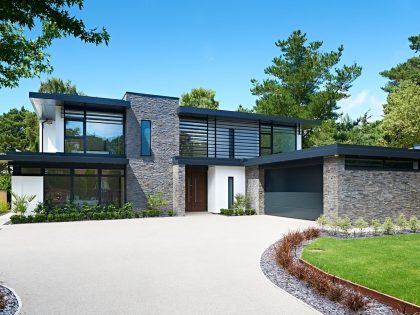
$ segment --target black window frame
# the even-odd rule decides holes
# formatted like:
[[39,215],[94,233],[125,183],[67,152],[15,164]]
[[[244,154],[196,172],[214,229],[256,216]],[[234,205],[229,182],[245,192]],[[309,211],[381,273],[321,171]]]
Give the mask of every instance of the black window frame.
[[[284,152],[274,152],[274,128],[282,128],[289,129],[293,130],[293,132],[289,133],[294,135],[294,151],[298,150],[297,149],[297,126],[290,126],[278,124],[261,122],[260,120],[259,125],[259,156],[271,155],[273,154],[282,153]],[[270,136],[270,146],[262,146],[262,136]],[[270,154],[262,154],[263,150],[269,150]],[[268,129],[269,131],[266,130]]]
[[[43,178],[48,177],[70,177],[70,201],[74,201],[74,177],[96,177],[98,182],[97,192],[97,196],[98,204],[102,204],[102,177],[118,177],[120,185],[119,189],[120,195],[123,189],[123,194],[121,195],[120,206],[121,206],[126,202],[127,198],[126,194],[127,192],[126,185],[126,171],[125,167],[121,167],[113,165],[104,165],[99,167],[97,166],[77,164],[78,165],[69,165],[65,164],[61,165],[48,165],[48,166],[37,164],[13,164],[13,171],[10,173],[14,176],[43,176]],[[21,168],[40,168],[41,172],[35,175],[33,174],[21,174]],[[93,169],[97,170],[97,174],[75,174],[75,169]],[[45,169],[65,169],[70,171],[66,174],[48,174]],[[114,174],[109,175],[107,174],[103,174],[103,170],[112,170],[120,170],[122,174],[118,175]],[[43,200],[46,201],[45,190],[45,186],[44,184],[43,195]],[[124,185],[124,190],[121,185],[123,181]]]
[[[372,157],[345,156],[344,166],[345,170],[354,170],[391,171],[397,171],[416,172],[420,171],[420,169],[415,169],[414,166],[416,160],[391,158]],[[391,167],[392,163],[396,164],[400,163],[401,166],[404,163],[411,165],[411,168],[405,167]]]
[[[125,111],[113,111],[101,109],[93,109],[84,107],[70,106],[63,106],[62,116],[64,121],[64,152],[68,154],[96,154],[94,153],[88,153],[87,142],[88,135],[87,134],[87,112],[96,112],[105,114],[107,113],[122,114],[123,139],[122,144],[122,154],[114,154],[108,151],[108,155],[113,156],[125,156],[126,152],[126,147],[125,143],[126,135],[126,131],[125,127],[126,123],[126,115]],[[66,133],[66,127],[67,121],[79,121],[83,123],[82,136],[68,136]],[[83,153],[75,152],[66,152],[66,139],[73,139],[82,140],[83,144]],[[83,117],[66,117],[66,110],[71,111],[78,111],[83,112]],[[101,123],[107,123],[102,121]]]
[[[149,157],[152,156],[152,121],[147,119],[142,119],[140,122],[140,155],[145,157]],[[144,152],[143,151],[143,138],[144,134],[143,129],[143,123],[147,123],[145,122],[149,123],[149,140],[148,153]]]
[[233,208],[234,200],[234,178],[233,176],[229,176],[228,179],[228,190],[227,188],[228,194],[228,209],[232,209]]

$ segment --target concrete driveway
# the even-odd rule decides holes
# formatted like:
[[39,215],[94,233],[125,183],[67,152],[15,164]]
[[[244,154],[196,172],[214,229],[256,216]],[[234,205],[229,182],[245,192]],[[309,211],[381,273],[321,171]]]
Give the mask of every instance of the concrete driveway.
[[31,224],[0,227],[0,280],[18,293],[23,301],[22,314],[84,314],[302,314],[319,314],[310,307],[268,282],[258,267],[261,252],[288,230],[308,226],[312,222],[267,216],[235,217],[224,217],[205,213],[183,217],[42,224]]

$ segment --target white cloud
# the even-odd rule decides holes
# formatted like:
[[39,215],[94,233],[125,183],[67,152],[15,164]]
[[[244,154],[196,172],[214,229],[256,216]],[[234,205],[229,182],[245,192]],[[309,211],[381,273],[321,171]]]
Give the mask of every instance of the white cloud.
[[383,112],[383,104],[387,101],[374,94],[368,89],[365,89],[353,95],[348,98],[343,100],[338,103],[342,112],[347,113],[353,118],[358,117],[368,111],[371,116],[372,116],[370,120],[376,120],[381,119]]

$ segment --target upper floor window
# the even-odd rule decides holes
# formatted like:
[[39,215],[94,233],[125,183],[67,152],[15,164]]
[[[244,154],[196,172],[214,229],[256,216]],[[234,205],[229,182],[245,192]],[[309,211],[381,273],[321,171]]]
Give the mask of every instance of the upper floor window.
[[151,121],[149,120],[142,120],[141,123],[141,155],[144,156],[151,156]]
[[261,124],[260,129],[260,155],[267,155],[286,152],[295,151],[296,149],[296,131],[294,127],[272,125],[268,124]]
[[65,109],[64,113],[65,123],[65,152],[76,153],[114,154],[119,155],[124,154],[124,117],[123,113],[98,112],[94,111]]

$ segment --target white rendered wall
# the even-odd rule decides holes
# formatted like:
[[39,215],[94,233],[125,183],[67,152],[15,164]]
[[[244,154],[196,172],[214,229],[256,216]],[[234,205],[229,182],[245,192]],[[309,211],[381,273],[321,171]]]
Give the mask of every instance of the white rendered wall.
[[296,148],[297,150],[301,150],[302,148],[302,131],[301,129],[299,133],[300,126],[297,126],[296,131]]
[[[27,210],[26,215],[32,214],[38,202],[43,202],[43,176],[12,176],[12,181],[11,183],[12,187],[12,191],[18,195],[36,195],[35,199],[29,204]],[[13,198],[12,201],[13,203]]]
[[208,171],[208,211],[214,213],[220,213],[220,208],[228,208],[228,177],[234,177],[234,196],[238,193],[245,194],[245,167],[219,166],[209,166]]
[[40,142],[40,150],[42,153],[42,144],[43,146],[43,152],[55,153],[58,152],[64,152],[64,119],[61,115],[61,111],[62,107],[58,105],[55,109],[55,120],[50,123],[51,124],[45,123],[43,124],[44,128],[42,133],[42,122],[40,122],[40,135],[43,134],[43,136]]

